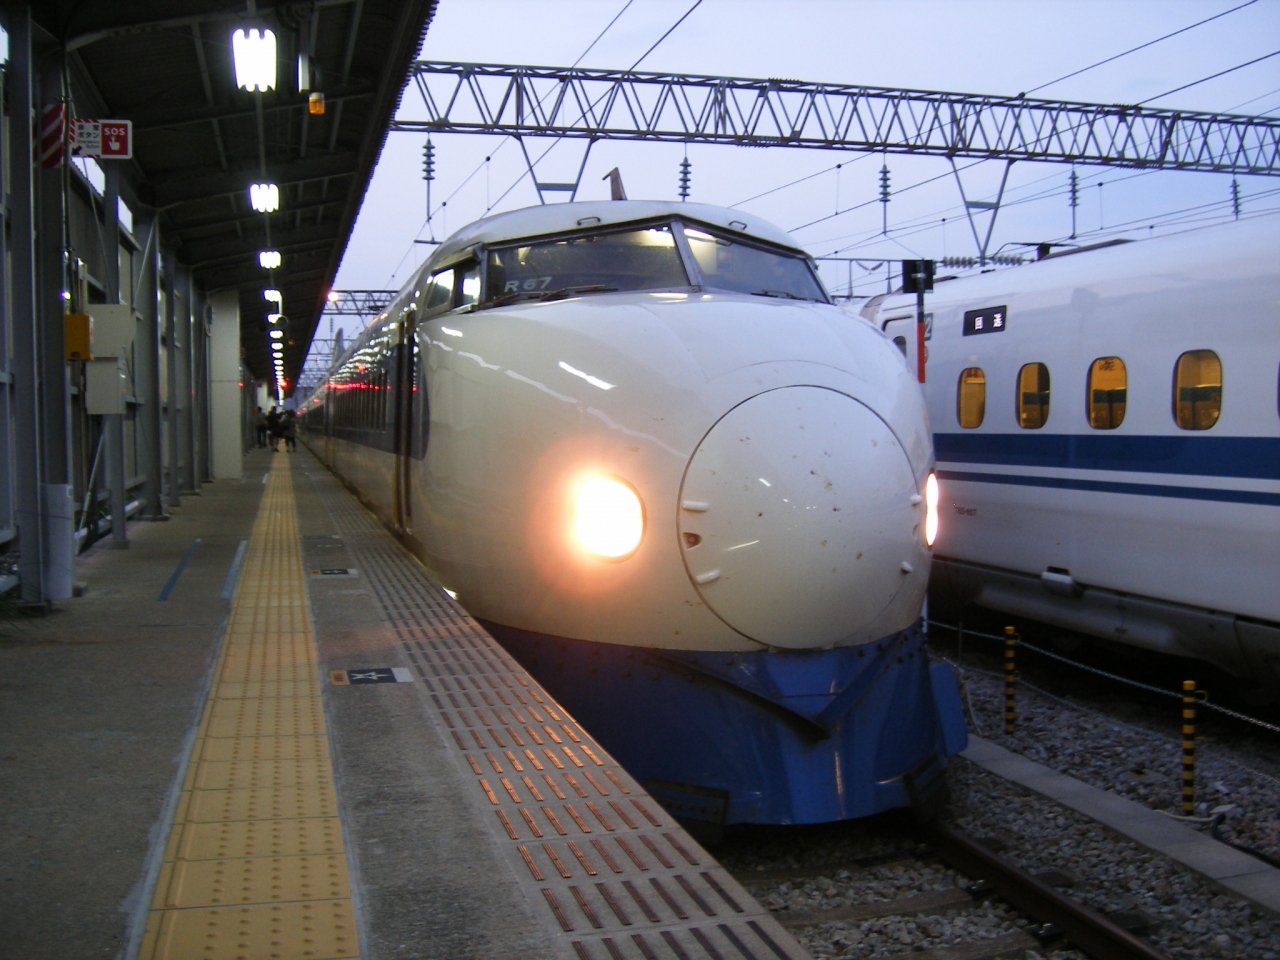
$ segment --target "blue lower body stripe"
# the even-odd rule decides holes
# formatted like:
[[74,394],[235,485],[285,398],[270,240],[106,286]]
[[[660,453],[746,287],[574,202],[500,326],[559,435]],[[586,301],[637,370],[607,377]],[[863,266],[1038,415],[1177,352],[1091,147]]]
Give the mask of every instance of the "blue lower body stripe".
[[937,470],[938,480],[946,480],[1065,489],[1085,490],[1094,492],[1239,503],[1280,507],[1280,493],[1178,486],[1128,482],[1107,481],[1045,476],[1030,476],[945,470]]

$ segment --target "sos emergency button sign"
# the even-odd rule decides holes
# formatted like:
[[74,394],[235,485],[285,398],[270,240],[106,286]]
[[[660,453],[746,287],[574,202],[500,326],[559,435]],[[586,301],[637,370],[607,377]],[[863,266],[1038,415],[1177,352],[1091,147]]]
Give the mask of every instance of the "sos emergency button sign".
[[71,156],[93,157],[107,159],[130,159],[132,155],[132,123],[128,120],[104,120],[74,119],[72,123],[71,137],[69,145]]

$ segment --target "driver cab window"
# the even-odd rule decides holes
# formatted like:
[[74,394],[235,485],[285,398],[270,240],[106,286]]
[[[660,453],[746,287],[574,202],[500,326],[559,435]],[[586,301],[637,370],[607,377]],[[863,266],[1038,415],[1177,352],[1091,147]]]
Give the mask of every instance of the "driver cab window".
[[427,294],[424,312],[425,316],[443,312],[449,309],[453,300],[454,268],[449,269],[438,272],[432,276]]
[[436,315],[461,306],[465,306],[475,302],[479,293],[479,277],[478,266],[473,260],[465,263],[452,266],[433,274],[427,292],[424,312],[426,316]]

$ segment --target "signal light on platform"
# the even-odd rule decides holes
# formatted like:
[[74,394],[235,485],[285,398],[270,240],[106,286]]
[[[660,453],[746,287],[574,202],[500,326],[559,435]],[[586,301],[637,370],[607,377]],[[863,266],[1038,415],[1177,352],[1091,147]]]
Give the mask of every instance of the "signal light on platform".
[[310,115],[323,115],[325,112],[325,98],[323,92],[313,92],[309,94],[308,103],[308,110]]
[[268,29],[240,29],[233,31],[231,39],[237,86],[248,91],[264,92],[275,88],[277,69],[277,50],[275,33]]
[[605,560],[622,560],[631,555],[639,546],[644,530],[644,510],[639,496],[629,484],[619,478],[597,475],[584,481],[578,489],[575,508],[575,532],[580,543],[588,550]]
[[282,263],[282,257],[279,251],[273,250],[264,250],[259,253],[259,262],[261,267],[268,270],[278,269]]
[[250,186],[250,202],[253,209],[261,213],[270,213],[279,209],[279,189],[277,185],[272,183],[255,183]]
[[935,473],[930,472],[926,482],[925,497],[926,512],[925,527],[925,537],[927,546],[932,547],[936,539],[939,526],[939,488]]

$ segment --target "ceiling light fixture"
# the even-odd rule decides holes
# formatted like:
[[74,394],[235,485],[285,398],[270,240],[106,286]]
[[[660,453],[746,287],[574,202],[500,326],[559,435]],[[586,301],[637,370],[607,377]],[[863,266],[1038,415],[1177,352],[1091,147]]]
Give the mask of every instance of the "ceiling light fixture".
[[277,185],[272,183],[255,183],[250,186],[250,200],[252,208],[256,211],[262,213],[268,213],[276,211],[279,207],[279,189]]
[[280,252],[275,250],[264,250],[259,253],[259,263],[264,269],[273,270],[279,268],[282,262],[282,258]]
[[278,304],[282,304],[282,293],[277,289],[269,288],[263,290],[263,299]]
[[274,88],[276,84],[277,62],[276,36],[270,29],[238,29],[233,32],[231,39],[237,86],[250,91],[263,92]]
[[275,339],[279,339],[283,338],[284,334],[282,330],[277,329],[273,329],[269,331],[270,338]]

